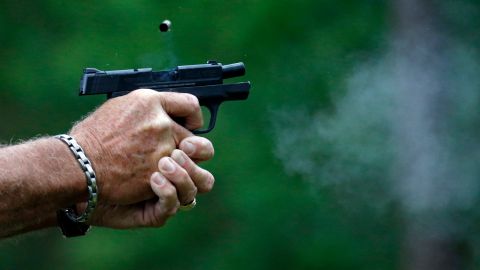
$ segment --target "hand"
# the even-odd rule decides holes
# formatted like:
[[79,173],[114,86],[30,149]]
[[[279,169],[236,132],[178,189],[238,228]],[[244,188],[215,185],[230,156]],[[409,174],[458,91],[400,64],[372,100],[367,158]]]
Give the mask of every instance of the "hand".
[[[159,168],[160,172],[155,172],[151,175],[150,180],[151,189],[156,193],[156,198],[148,200],[132,205],[117,205],[99,204],[94,212],[91,222],[92,225],[98,225],[121,229],[137,227],[158,227],[164,225],[168,218],[174,215],[177,211],[180,204],[188,204],[195,198],[197,191],[201,193],[207,192],[211,190],[214,183],[214,179],[211,173],[201,168],[191,160],[204,161],[213,157],[214,151],[213,147],[209,140],[199,137],[188,137],[180,143],[180,150],[174,150],[171,156],[162,158],[159,162]],[[172,170],[166,170],[163,169],[166,164],[172,165]]]
[[[213,155],[213,146],[207,139],[193,136],[186,128],[195,129],[202,126],[202,117],[197,99],[192,95],[173,93],[161,93],[149,90],[137,90],[126,96],[110,100],[91,115],[73,128],[71,133],[84,148],[91,160],[97,173],[99,196],[98,204],[90,222],[93,224],[118,228],[126,228],[140,226],[159,226],[177,210],[179,204],[187,204],[192,201],[198,191],[203,192],[209,191],[213,185],[213,176],[196,165],[192,160],[199,161],[210,159]],[[174,122],[171,117],[185,117],[185,128]],[[153,173],[159,170],[163,173]],[[178,146],[182,150],[175,150]]]
[[[196,165],[194,161],[209,160],[213,155],[213,147],[207,139],[194,136],[188,129],[196,129],[202,126],[202,118],[198,100],[192,95],[176,93],[160,93],[150,90],[137,90],[123,97],[116,98],[108,101],[88,117],[73,127],[71,134],[83,148],[97,174],[98,199],[97,206],[88,222],[95,225],[123,228],[143,226],[161,226],[169,216],[175,213],[180,203],[187,204],[195,197],[197,192],[205,192],[211,190],[213,183],[213,176]],[[18,145],[4,148],[0,152],[0,181],[0,186],[5,202],[1,208],[3,214],[0,218],[0,236],[8,236],[32,230],[55,225],[55,211],[77,203],[77,210],[84,212],[87,193],[85,178],[71,152],[62,142],[54,138],[45,138]],[[185,127],[178,125],[171,118],[184,118]],[[173,165],[173,169],[165,169],[165,163]],[[22,196],[18,197],[18,186],[22,187]]]
[[[156,197],[149,185],[150,175],[157,170],[157,163],[163,156],[169,156],[182,139],[194,135],[186,129],[196,129],[202,126],[202,117],[200,107],[197,99],[194,95],[175,93],[165,93],[142,89],[133,92],[125,96],[109,100],[91,115],[73,127],[71,134],[80,143],[91,160],[97,175],[99,194],[98,199],[100,203],[116,204],[132,204]],[[171,117],[180,117],[185,118],[185,128],[173,121]]]

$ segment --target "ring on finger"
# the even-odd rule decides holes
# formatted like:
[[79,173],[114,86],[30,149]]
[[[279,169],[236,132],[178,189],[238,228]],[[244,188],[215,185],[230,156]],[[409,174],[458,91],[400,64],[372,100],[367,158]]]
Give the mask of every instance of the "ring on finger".
[[185,205],[180,205],[179,210],[186,211],[188,211],[192,209],[196,206],[196,198],[194,198],[193,201]]

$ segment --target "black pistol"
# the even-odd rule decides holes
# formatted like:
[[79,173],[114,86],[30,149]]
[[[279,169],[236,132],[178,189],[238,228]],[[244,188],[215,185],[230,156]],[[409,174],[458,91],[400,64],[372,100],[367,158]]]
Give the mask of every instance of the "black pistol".
[[227,84],[222,83],[224,79],[242,76],[245,74],[245,66],[242,62],[225,65],[214,61],[208,61],[207,64],[189,65],[179,66],[169,70],[157,71],[152,71],[152,68],[146,68],[123,70],[104,71],[93,68],[85,68],[83,74],[80,84],[80,95],[85,95],[106,94],[108,99],[118,97],[140,88],[146,88],[164,92],[172,92],[189,93],[194,95],[198,98],[200,105],[207,107],[210,112],[210,121],[208,125],[205,129],[192,131],[196,134],[201,134],[209,132],[214,128],[219,106],[223,101],[234,100],[244,100],[248,98],[250,87],[250,82],[243,82]]

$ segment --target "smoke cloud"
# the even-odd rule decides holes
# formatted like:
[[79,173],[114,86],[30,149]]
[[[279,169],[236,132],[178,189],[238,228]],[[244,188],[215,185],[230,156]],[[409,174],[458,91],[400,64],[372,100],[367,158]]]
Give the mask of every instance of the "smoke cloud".
[[298,175],[312,183],[314,187],[335,189],[340,199],[351,209],[358,205],[359,199],[365,205],[382,210],[385,205],[392,202],[399,204],[407,217],[416,218],[425,226],[443,234],[464,234],[475,218],[475,214],[459,215],[460,212],[474,212],[479,196],[480,166],[480,68],[476,52],[472,49],[458,44],[450,46],[439,53],[424,47],[406,55],[399,43],[381,57],[361,65],[348,77],[344,94],[334,98],[334,112],[326,112],[319,108],[314,114],[303,108],[286,108],[273,114],[276,142],[275,154],[282,162],[287,173]]

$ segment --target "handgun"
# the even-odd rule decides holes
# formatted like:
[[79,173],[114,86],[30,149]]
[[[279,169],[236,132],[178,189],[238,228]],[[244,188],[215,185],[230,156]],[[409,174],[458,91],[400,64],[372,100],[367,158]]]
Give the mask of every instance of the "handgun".
[[85,68],[80,83],[80,95],[85,95],[106,94],[107,99],[118,97],[140,88],[147,88],[162,92],[170,92],[189,93],[195,95],[198,99],[201,106],[205,106],[210,111],[210,120],[208,126],[204,129],[194,130],[193,133],[198,134],[202,134],[210,132],[215,126],[218,109],[221,103],[225,101],[236,100],[244,100],[248,98],[251,85],[249,81],[236,83],[224,84],[222,80],[245,75],[245,65],[241,62],[226,65],[213,61],[209,61],[205,64],[188,65],[178,66],[169,70],[155,71],[150,68],[141,68],[135,69],[103,71],[95,68]]

